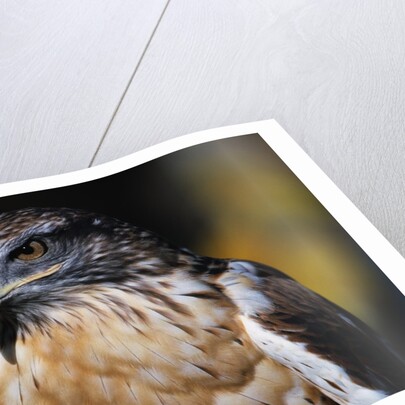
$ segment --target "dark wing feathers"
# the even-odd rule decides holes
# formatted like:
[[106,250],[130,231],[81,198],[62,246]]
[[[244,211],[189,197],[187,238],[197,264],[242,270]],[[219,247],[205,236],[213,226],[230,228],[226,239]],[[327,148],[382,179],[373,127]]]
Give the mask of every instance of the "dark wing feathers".
[[274,303],[275,311],[257,314],[261,325],[266,329],[287,337],[290,341],[306,343],[307,349],[343,367],[351,378],[359,385],[389,393],[393,393],[405,389],[405,366],[404,361],[383,343],[382,339],[364,323],[343,309],[303,286],[294,280],[275,269],[258,263],[250,263],[256,267],[256,274],[263,281],[260,286],[261,291]]

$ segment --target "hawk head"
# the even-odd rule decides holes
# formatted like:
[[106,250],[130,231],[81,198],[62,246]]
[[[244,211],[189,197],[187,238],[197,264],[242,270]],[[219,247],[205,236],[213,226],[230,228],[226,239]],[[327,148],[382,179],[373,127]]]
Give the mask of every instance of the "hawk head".
[[[46,321],[47,310],[55,306],[74,305],[71,294],[101,285],[116,289],[124,289],[142,278],[145,284],[145,269],[148,275],[170,270],[179,257],[166,241],[152,233],[113,218],[84,211],[64,208],[56,209],[32,208],[0,214],[0,318],[21,327],[28,326],[31,322],[37,325]],[[182,255],[186,255],[185,251],[181,251]]]

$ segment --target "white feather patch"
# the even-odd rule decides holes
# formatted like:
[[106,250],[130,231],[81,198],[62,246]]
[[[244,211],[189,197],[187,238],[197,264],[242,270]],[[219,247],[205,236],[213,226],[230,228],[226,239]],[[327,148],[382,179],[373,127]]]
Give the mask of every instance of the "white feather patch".
[[315,385],[328,396],[340,404],[361,405],[369,405],[386,397],[383,392],[366,388],[354,383],[343,368],[306,350],[305,344],[290,341],[286,338],[270,331],[265,330],[258,322],[246,316],[241,316],[241,319],[247,331],[251,338],[260,349],[271,358],[287,367],[296,371],[304,378]]
[[257,312],[272,310],[273,306],[271,301],[259,291],[257,291],[256,286],[260,283],[260,279],[255,274],[255,268],[251,263],[240,261],[231,262],[231,269],[219,277],[218,282],[221,283],[225,290],[226,295],[238,306],[242,314],[247,315],[252,315]]

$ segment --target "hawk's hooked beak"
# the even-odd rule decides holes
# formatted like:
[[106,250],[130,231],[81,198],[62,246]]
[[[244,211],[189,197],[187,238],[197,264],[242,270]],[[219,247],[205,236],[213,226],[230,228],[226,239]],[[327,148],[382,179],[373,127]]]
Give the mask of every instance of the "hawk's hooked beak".
[[13,290],[31,282],[48,276],[55,273],[56,272],[61,268],[63,263],[59,263],[52,266],[46,270],[42,272],[34,274],[25,278],[18,280],[7,285],[1,288],[0,289],[0,298],[2,298],[8,294]]

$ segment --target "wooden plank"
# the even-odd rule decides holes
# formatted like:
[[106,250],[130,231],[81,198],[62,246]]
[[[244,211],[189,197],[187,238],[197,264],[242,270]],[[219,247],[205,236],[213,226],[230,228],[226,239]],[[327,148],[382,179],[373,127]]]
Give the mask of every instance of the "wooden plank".
[[405,139],[404,135],[405,79],[403,72],[405,49],[404,3],[400,0],[391,0],[388,5],[382,0],[365,0],[353,2],[296,0],[292,1],[227,0],[222,1],[172,0],[119,111],[95,160],[95,164],[116,158],[169,138],[199,130],[225,125],[271,118],[276,119],[401,252],[405,254],[405,217],[403,213],[405,198]]
[[0,181],[4,182],[54,174],[87,167],[144,50],[164,8],[166,0],[152,0],[147,2],[140,0],[42,1],[31,0],[22,2],[3,1],[0,17]]

